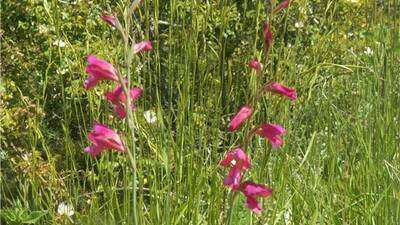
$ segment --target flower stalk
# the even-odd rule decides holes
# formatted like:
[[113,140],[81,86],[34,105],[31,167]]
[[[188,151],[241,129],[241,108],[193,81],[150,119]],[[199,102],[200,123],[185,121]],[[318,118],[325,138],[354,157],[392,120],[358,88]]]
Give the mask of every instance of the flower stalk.
[[[221,166],[231,168],[224,180],[224,185],[230,187],[230,205],[227,213],[226,224],[231,225],[233,222],[233,212],[236,206],[237,193],[240,192],[246,197],[246,202],[244,206],[249,209],[254,213],[259,214],[263,211],[262,206],[257,198],[261,197],[265,198],[272,194],[272,189],[262,184],[258,184],[248,180],[243,182],[242,180],[250,166],[250,160],[246,153],[246,149],[254,135],[258,135],[268,140],[273,148],[277,148],[284,144],[281,135],[286,134],[286,130],[278,124],[264,123],[255,126],[245,133],[244,138],[241,143],[241,145],[227,153],[224,158],[220,163]],[[250,93],[250,104],[243,105],[234,117],[233,116],[229,124],[228,132],[236,132],[245,122],[250,120],[260,99],[266,91],[286,97],[292,100],[296,100],[297,96],[295,89],[287,87],[277,82],[269,82],[266,86],[262,87],[257,81],[259,76],[262,76],[263,66],[256,57],[249,61],[248,66],[256,72],[255,76],[251,76],[250,83],[250,88],[254,91]],[[263,24],[263,29],[264,41],[263,39],[265,60],[268,61],[269,53],[273,44],[273,34],[271,30],[271,23],[273,20],[274,13],[272,13],[268,21]],[[288,7],[291,0],[284,0],[272,12],[277,12]]]
[[136,118],[133,112],[135,109],[133,102],[137,100],[142,93],[143,89],[139,87],[131,88],[131,66],[134,56],[141,51],[148,51],[152,49],[152,43],[149,41],[143,41],[139,43],[135,43],[134,35],[130,34],[132,20],[131,17],[135,9],[139,8],[140,0],[135,0],[127,6],[123,13],[124,24],[122,25],[115,14],[104,13],[100,18],[109,25],[116,28],[122,36],[124,47],[124,61],[125,75],[122,74],[121,70],[118,71],[113,65],[106,61],[98,58],[92,55],[87,56],[89,65],[86,68],[86,72],[90,75],[85,81],[84,86],[87,91],[96,86],[100,81],[107,80],[115,81],[120,84],[112,91],[105,94],[106,98],[114,104],[114,110],[120,118],[125,118],[131,142],[124,144],[116,132],[104,125],[95,123],[94,130],[88,134],[89,139],[93,144],[85,149],[85,152],[90,153],[94,158],[106,149],[111,149],[122,152],[127,153],[127,158],[131,165],[133,180],[132,219],[134,225],[139,224],[137,200],[137,188],[139,188],[138,180],[137,163],[136,159],[137,155],[136,142],[135,144],[136,128],[135,124]]

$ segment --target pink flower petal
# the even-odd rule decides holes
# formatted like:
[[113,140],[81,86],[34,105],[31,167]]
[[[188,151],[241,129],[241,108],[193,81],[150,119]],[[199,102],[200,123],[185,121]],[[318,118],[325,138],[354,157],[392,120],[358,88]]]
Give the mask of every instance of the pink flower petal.
[[240,186],[240,182],[242,174],[243,171],[248,169],[250,166],[250,162],[246,153],[240,148],[237,148],[227,153],[225,157],[220,163],[220,165],[224,167],[231,166],[232,166],[228,174],[224,180],[224,185],[229,186],[234,190],[237,190]]
[[264,40],[264,47],[267,54],[269,50],[272,43],[273,37],[273,35],[270,29],[270,27],[268,23],[269,22],[265,22],[263,26]]
[[143,89],[139,87],[135,87],[131,89],[130,92],[130,93],[132,100],[136,101],[141,95],[143,93]]
[[106,149],[110,149],[122,152],[125,152],[126,150],[124,146],[122,141],[117,133],[105,125],[101,124],[95,122],[94,125],[93,129],[88,135],[89,140],[92,142],[92,145],[86,148],[85,147],[85,152],[89,153],[94,157],[101,153],[102,151]]
[[281,135],[285,134],[286,132],[283,127],[279,126],[281,125],[269,124],[263,124],[261,125],[260,125],[256,132],[256,134],[268,139],[272,145],[273,148],[276,148],[282,145],[283,143],[283,141],[280,136]]
[[233,164],[232,163],[234,160],[235,162],[235,166],[237,166],[242,169],[248,169],[250,166],[250,162],[248,157],[246,153],[240,148],[237,148],[227,153],[225,157],[220,163],[221,166],[226,167]]
[[246,202],[244,206],[249,209],[253,212],[257,214],[260,214],[262,210],[262,208],[258,201],[255,198],[251,197],[247,197]]
[[126,113],[125,106],[123,104],[119,103],[118,102],[115,106],[114,104],[114,111],[116,114],[120,119],[124,119],[126,117]]
[[102,14],[101,17],[102,20],[107,23],[111,26],[115,27],[116,25],[117,20],[115,16],[114,15],[106,14]]
[[224,185],[229,186],[234,190],[236,190],[240,188],[240,182],[241,178],[242,170],[239,166],[235,165],[230,169],[230,170],[228,174],[224,180]]
[[260,72],[262,69],[262,65],[256,58],[249,61],[249,67],[250,67],[257,71],[258,72]]
[[100,80],[95,76],[89,76],[84,82],[84,88],[87,90],[92,88],[95,87]]
[[133,48],[133,52],[136,54],[143,51],[148,51],[152,50],[152,42],[150,41],[142,41],[142,42],[135,44]]
[[260,184],[257,184],[249,181],[243,182],[239,189],[245,195],[247,199],[245,206],[246,207],[252,210],[253,212],[258,214],[261,213],[262,209],[261,205],[259,203],[256,199],[258,197],[267,197],[271,195],[273,190],[269,188],[264,185]]
[[93,145],[90,146],[85,148],[84,151],[90,154],[91,154],[92,157],[96,157],[97,155],[101,154],[104,149],[99,147],[99,146],[93,144]]
[[111,64],[106,61],[99,59],[92,55],[89,55],[87,59],[88,61],[88,65],[85,69],[88,74],[90,75],[85,81],[84,85],[85,89],[89,89],[94,87],[99,81],[104,80],[112,80],[117,81],[118,79],[117,73],[115,69]]
[[120,96],[121,96],[123,92],[122,87],[121,85],[117,85],[114,89],[113,91],[105,93],[106,99],[110,101],[115,104],[118,104],[120,101]]
[[272,82],[272,83],[267,84],[265,88],[263,88],[267,91],[285,96],[292,100],[296,100],[297,98],[297,94],[295,90],[295,89],[287,87],[281,84],[276,82]]
[[228,131],[232,132],[238,129],[243,122],[251,116],[253,111],[251,107],[246,105],[239,110],[239,111],[232,119],[229,125]]
[[291,1],[289,0],[285,0],[281,2],[273,11],[275,12],[279,12],[280,10],[288,8],[289,5]]
[[[105,95],[107,99],[108,100],[114,104],[114,110],[118,117],[122,119],[125,118],[126,114],[125,105],[126,97],[121,85],[117,85],[117,86],[113,91],[109,92],[108,91]],[[132,111],[136,110],[134,103],[141,95],[143,93],[143,89],[139,87],[135,87],[130,90],[131,100]]]
[[242,193],[246,196],[257,197],[267,197],[272,194],[272,189],[271,189],[266,186],[261,184],[257,184],[250,181],[246,181],[241,185],[241,189]]

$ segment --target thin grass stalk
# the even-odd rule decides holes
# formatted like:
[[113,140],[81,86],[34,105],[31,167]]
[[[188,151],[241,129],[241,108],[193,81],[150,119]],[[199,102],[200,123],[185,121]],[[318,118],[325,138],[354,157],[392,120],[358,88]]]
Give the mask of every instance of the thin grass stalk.
[[[133,194],[132,198],[133,224],[136,225],[138,224],[137,201],[137,171],[136,154],[135,131],[134,117],[131,106],[131,97],[129,92],[130,86],[130,66],[132,62],[133,46],[135,42],[133,37],[129,36],[129,31],[131,27],[131,20],[130,16],[137,7],[138,1],[134,1],[126,10],[125,18],[125,31],[122,27],[118,22],[116,27],[120,32],[123,38],[124,42],[124,57],[128,84],[126,84],[123,77],[121,73],[117,73],[120,84],[126,97],[125,101],[126,117],[126,122],[127,122],[132,142],[130,150],[127,151],[129,160],[131,164],[132,168],[133,178]],[[129,44],[129,40],[131,37],[131,47]]]
[[230,206],[228,211],[227,218],[227,225],[232,225],[233,219],[233,214],[236,203],[237,197],[237,193],[236,191],[232,191],[231,194]]

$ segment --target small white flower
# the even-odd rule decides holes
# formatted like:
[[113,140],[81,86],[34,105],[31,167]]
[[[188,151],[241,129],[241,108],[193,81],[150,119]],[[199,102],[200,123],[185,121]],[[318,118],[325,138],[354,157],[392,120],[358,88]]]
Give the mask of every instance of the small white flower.
[[304,27],[304,23],[301,21],[299,21],[295,23],[295,27],[298,28],[303,28]]
[[70,216],[74,215],[73,207],[63,202],[61,202],[58,206],[57,213],[62,216],[63,215],[67,215],[65,216],[72,217]]
[[57,69],[56,72],[58,74],[63,75],[67,73],[69,71],[67,69],[63,68],[61,69]]
[[25,161],[28,161],[32,155],[32,153],[26,153],[22,155],[22,159]]
[[289,208],[285,210],[284,215],[285,224],[291,224],[292,222],[292,212],[290,208]]
[[139,63],[136,68],[136,72],[139,73],[142,69],[144,65]]
[[364,53],[365,54],[370,56],[373,55],[374,52],[373,51],[370,47],[366,47]]
[[48,28],[44,25],[42,25],[42,24],[38,26],[39,33],[42,34],[47,33],[48,32]]
[[54,46],[58,46],[58,47],[62,48],[66,46],[66,43],[62,40],[55,40],[53,43]]
[[145,118],[147,122],[151,124],[156,122],[157,120],[156,114],[155,112],[151,110],[148,110],[143,113]]

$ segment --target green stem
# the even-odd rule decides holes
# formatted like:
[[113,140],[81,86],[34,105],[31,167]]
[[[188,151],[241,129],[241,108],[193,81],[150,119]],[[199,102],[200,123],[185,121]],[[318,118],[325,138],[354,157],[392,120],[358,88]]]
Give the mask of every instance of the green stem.
[[124,58],[126,65],[126,70],[127,78],[128,82],[126,83],[121,73],[118,73],[118,76],[120,84],[126,97],[125,106],[126,114],[126,121],[128,125],[130,131],[132,143],[131,148],[127,152],[128,158],[130,162],[132,167],[133,179],[133,197],[132,201],[133,219],[133,224],[136,225],[138,224],[137,203],[137,171],[136,154],[135,131],[134,117],[131,106],[131,97],[129,91],[131,83],[130,80],[130,66],[132,62],[132,49],[134,42],[132,38],[132,46],[129,45],[129,41],[130,19],[131,11],[133,7],[132,6],[127,9],[128,10],[125,16],[125,31],[118,21],[116,28],[120,31],[124,41]]
[[[133,220],[135,225],[138,224],[137,221],[136,200],[137,173],[136,158],[136,151],[135,134],[134,117],[131,108],[131,98],[129,94],[128,88],[122,76],[122,75],[119,74],[119,81],[124,92],[126,97],[126,103],[125,101],[127,115],[126,118],[130,132],[131,136],[132,144],[131,149],[127,151],[129,161],[130,161],[132,167],[133,177],[133,205],[132,205],[134,213],[133,214]],[[129,65],[126,70],[129,71]]]
[[231,196],[230,205],[227,216],[227,225],[232,225],[233,216],[233,212],[236,204],[236,200],[237,192],[235,191],[231,191]]

